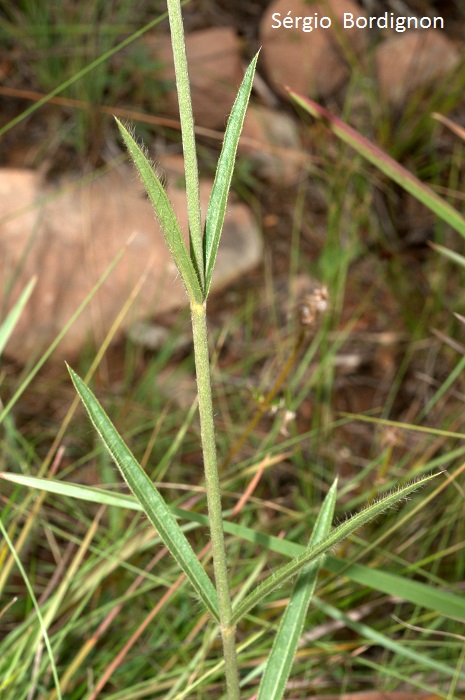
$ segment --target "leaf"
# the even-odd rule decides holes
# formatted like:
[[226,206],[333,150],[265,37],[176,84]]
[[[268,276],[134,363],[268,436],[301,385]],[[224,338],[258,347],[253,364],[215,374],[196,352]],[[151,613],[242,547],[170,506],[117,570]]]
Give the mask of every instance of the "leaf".
[[115,118],[122,137],[143,182],[154,209],[165,239],[184,284],[190,300],[199,303],[203,303],[203,295],[199,279],[192,262],[173,208],[163,186],[155,173],[151,164],[132,136],[119,120]]
[[312,100],[289,90],[290,95],[302,108],[316,118],[325,122],[332,132],[399,185],[421,202],[465,238],[465,218],[447,202],[440,197],[431,189],[379,148],[348,125]]
[[205,298],[208,296],[225,216],[227,203],[239,140],[252,87],[258,56],[258,52],[248,67],[240,87],[227,124],[222,150],[217,165],[215,178],[210,197],[206,217],[204,243],[205,269]]
[[[283,697],[305,620],[307,609],[314,592],[319,571],[323,560],[323,555],[307,565],[301,570],[290,599],[280,623],[265,669],[259,689],[258,700],[279,700]],[[310,548],[326,537],[330,530],[333,518],[337,492],[337,478],[327,494],[316,521],[309,543]]]
[[218,620],[219,616],[217,595],[214,587],[163,498],[132,454],[113,425],[94,395],[74,371],[68,367],[74,385],[86,409],[95,428],[143,510],[158,532],[159,536],[178,564],[212,615]]
[[418,480],[384,496],[363,510],[348,519],[332,531],[330,535],[315,546],[307,548],[303,554],[298,556],[272,574],[249,594],[237,607],[233,613],[232,623],[236,623],[256,605],[262,601],[266,596],[285,583],[295,575],[306,565],[337,544],[343,539],[387,509],[394,506],[400,501],[404,499],[413,492],[438,475],[434,474]]

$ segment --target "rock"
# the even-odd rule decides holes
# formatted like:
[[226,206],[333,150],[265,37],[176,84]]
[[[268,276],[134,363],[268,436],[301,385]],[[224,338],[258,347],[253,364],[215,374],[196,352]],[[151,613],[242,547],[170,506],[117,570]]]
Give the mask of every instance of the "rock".
[[436,81],[445,77],[456,67],[459,61],[459,53],[453,44],[440,30],[430,30],[416,31],[412,30],[386,40],[378,48],[376,52],[376,66],[379,89],[382,96],[394,106],[401,106],[412,92],[431,85]]
[[[239,37],[231,27],[220,27],[189,33],[186,37],[186,49],[189,71],[194,118],[197,125],[210,128],[224,128],[226,123],[244,74],[242,67]],[[163,107],[166,114],[179,116],[177,93],[174,87],[175,83],[173,58],[171,42],[168,36],[161,37],[149,37],[146,41],[154,57],[162,63],[164,67],[156,77],[162,81],[172,83],[173,89],[168,92]],[[160,107],[159,103],[152,106],[159,113]]]
[[[360,55],[365,48],[367,33],[356,28],[342,29],[343,13],[350,12],[359,16],[366,16],[359,6],[350,0],[329,0],[325,3],[310,5],[303,0],[275,0],[269,6],[262,19],[260,27],[260,39],[263,49],[263,61],[270,81],[277,92],[286,97],[286,85],[294,90],[309,96],[327,97],[340,87],[349,75],[349,68],[344,56],[344,50],[341,40],[347,41],[352,51]],[[296,23],[298,17],[312,17],[312,31],[302,31],[302,18],[297,28]],[[332,21],[331,28],[323,28],[320,23],[323,18],[329,16]],[[292,20],[293,27],[288,29],[284,23],[285,17],[288,23]],[[339,34],[334,28],[338,22],[341,26]]]
[[301,140],[295,119],[283,112],[251,103],[248,108],[239,145],[239,154],[246,156],[251,160],[257,175],[271,183],[290,185],[299,180],[304,165],[308,157],[302,150]]
[[[68,359],[76,356],[90,338],[99,343],[110,328],[131,292],[151,260],[149,273],[135,302],[119,327],[117,336],[137,320],[186,305],[187,297],[154,216],[152,208],[132,168],[118,168],[83,186],[78,182],[63,182],[58,188],[45,184],[37,173],[26,170],[0,169],[0,250],[3,263],[0,273],[1,304],[5,314],[34,273],[38,275],[37,284],[5,352],[22,364],[39,355],[54,340],[122,248],[127,243],[123,256],[93,299],[66,334],[54,354],[55,359]],[[229,208],[213,282],[216,289],[254,267],[261,258],[261,240],[250,210],[242,204],[232,203]],[[167,190],[183,231],[188,229],[184,191],[173,184]],[[207,205],[211,182],[201,182],[201,196],[204,212]]]
[[143,319],[132,324],[128,330],[128,337],[133,344],[152,352],[158,351],[169,341],[173,351],[184,349],[192,343],[192,332],[187,332],[176,336],[173,342],[170,338],[170,330],[165,326],[153,321]]

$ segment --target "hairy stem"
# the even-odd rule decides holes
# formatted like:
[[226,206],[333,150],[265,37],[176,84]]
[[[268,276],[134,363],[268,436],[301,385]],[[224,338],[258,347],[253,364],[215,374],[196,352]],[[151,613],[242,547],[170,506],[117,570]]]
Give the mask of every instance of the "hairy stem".
[[179,107],[185,168],[187,203],[190,237],[193,259],[202,289],[204,288],[204,272],[203,249],[198,170],[193,115],[182,17],[180,0],[167,0],[177,89]]
[[215,437],[211,388],[206,316],[206,304],[191,303],[196,372],[198,388],[201,434],[207,499],[210,525],[215,581],[218,598],[221,631],[224,654],[228,700],[239,700],[239,685],[235,637],[235,626],[232,622],[232,607],[229,586],[222,516],[222,512]]

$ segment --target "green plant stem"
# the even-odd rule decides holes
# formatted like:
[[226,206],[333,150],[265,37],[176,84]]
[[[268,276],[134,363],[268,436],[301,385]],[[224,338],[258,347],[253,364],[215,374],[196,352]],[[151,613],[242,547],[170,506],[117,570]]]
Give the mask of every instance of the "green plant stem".
[[199,182],[194,125],[190,87],[180,0],[167,0],[178,98],[185,168],[187,205],[191,245],[194,264],[203,290],[204,286],[203,240],[200,205]]
[[228,579],[227,563],[224,538],[221,501],[214,427],[213,408],[211,390],[206,311],[206,304],[191,303],[194,349],[198,390],[202,448],[203,452],[206,490],[209,516],[215,581],[218,599],[221,635],[223,644],[228,700],[239,700],[239,684],[235,638],[235,626],[232,622],[232,607]]

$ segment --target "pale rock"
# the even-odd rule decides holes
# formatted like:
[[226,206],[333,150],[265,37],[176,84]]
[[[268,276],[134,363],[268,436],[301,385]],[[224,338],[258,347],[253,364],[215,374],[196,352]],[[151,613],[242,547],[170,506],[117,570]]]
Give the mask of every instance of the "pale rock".
[[291,185],[300,179],[302,169],[308,156],[302,151],[302,145],[296,121],[289,114],[251,103],[248,108],[245,118],[238,151],[240,155],[249,157],[257,175],[271,183]]
[[[188,305],[187,297],[156,220],[151,206],[133,169],[126,166],[114,169],[90,183],[62,182],[58,188],[45,184],[38,173],[25,170],[0,169],[0,295],[3,318],[33,275],[38,275],[37,283],[4,353],[23,364],[46,349],[62,329],[122,248],[127,246],[121,258],[90,303],[73,324],[54,352],[54,359],[74,358],[90,339],[98,344],[109,330],[135,286],[148,267],[148,274],[137,298],[118,328],[117,337],[137,320]],[[261,240],[250,210],[242,204],[232,203],[227,215],[214,278],[214,287],[218,288],[252,269],[261,260]],[[168,186],[168,193],[184,234],[188,229],[184,191],[173,185]],[[201,182],[201,198],[205,212],[211,187],[211,182]]]
[[[263,61],[270,81],[277,92],[287,98],[286,86],[302,94],[310,96],[327,97],[336,91],[349,76],[350,71],[343,44],[347,42],[346,48],[351,52],[361,55],[366,46],[367,32],[356,28],[342,28],[343,13],[350,12],[359,16],[366,16],[363,10],[351,0],[329,0],[325,3],[310,4],[302,0],[274,0],[263,15],[260,27],[260,41],[262,45]],[[318,15],[318,20],[328,15],[332,21],[331,29],[318,27],[310,32],[303,32],[301,24],[298,28],[272,27],[276,23],[272,16],[280,12],[281,23],[286,16],[292,18]]]
[[[186,51],[189,68],[189,74],[194,117],[197,125],[203,127],[224,129],[244,73],[242,66],[239,37],[231,27],[220,27],[193,32],[186,35]],[[171,42],[168,36],[147,37],[146,42],[155,58],[160,61],[163,67],[156,77],[173,85],[173,89],[168,92],[164,99],[163,106],[164,112],[173,116],[179,116],[178,100],[175,85],[174,65]],[[159,111],[160,104],[153,104],[154,109]]]
[[394,36],[381,43],[376,52],[376,66],[378,83],[381,95],[390,103],[395,106],[400,106],[413,92],[431,85],[436,81],[445,77],[457,66],[460,59],[459,52],[445,34],[438,30],[431,29],[419,31],[407,31],[399,36]]

